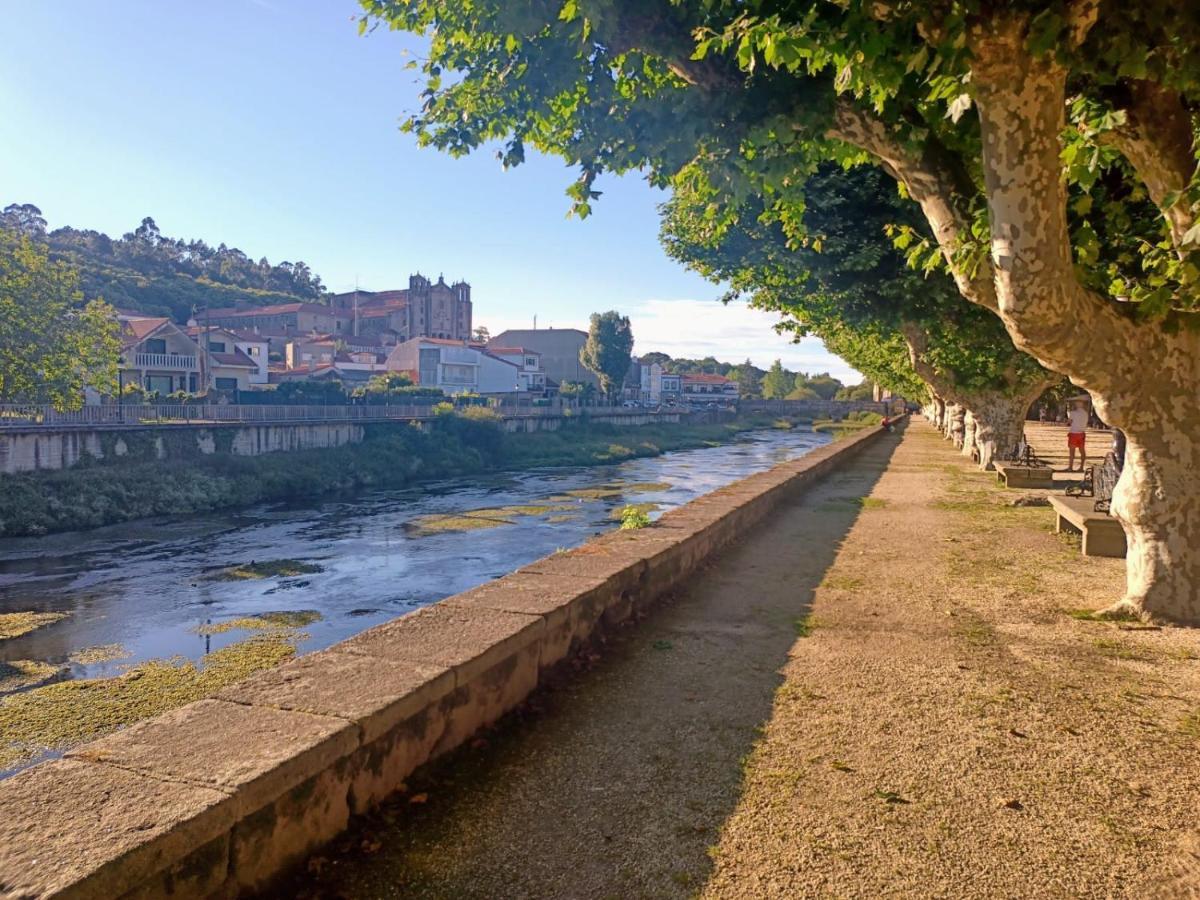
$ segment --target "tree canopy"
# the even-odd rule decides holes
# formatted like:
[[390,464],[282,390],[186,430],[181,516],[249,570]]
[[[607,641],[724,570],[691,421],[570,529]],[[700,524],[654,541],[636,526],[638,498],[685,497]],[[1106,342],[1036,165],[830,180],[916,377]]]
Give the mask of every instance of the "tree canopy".
[[44,248],[27,237],[0,230],[0,401],[50,403],[61,409],[75,409],[82,405],[86,387],[108,395],[116,393],[120,345],[118,324],[113,309],[101,300],[84,301],[76,273],[68,265],[50,261]]
[[597,375],[602,391],[609,395],[622,384],[632,362],[633,335],[629,318],[615,311],[592,313],[589,332],[585,345],[580,352],[580,360],[587,369]]

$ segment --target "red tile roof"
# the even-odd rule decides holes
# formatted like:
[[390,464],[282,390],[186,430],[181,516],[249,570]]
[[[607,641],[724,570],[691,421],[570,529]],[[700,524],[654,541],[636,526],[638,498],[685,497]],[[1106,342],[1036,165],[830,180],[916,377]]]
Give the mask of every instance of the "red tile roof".
[[326,305],[298,302],[261,307],[235,308],[229,308],[210,310],[206,313],[201,314],[201,319],[208,318],[235,318],[275,315],[300,312],[307,312],[318,314],[334,315],[334,310]]
[[131,317],[121,316],[119,318],[121,329],[121,341],[123,349],[127,349],[140,343],[161,328],[171,323],[167,317]]

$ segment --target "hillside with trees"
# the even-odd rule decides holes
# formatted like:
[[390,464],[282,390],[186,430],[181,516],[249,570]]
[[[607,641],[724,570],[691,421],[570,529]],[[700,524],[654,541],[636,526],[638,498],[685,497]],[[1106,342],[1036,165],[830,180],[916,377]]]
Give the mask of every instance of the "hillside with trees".
[[78,271],[80,288],[86,300],[102,298],[113,307],[169,317],[181,323],[206,306],[212,308],[297,302],[325,302],[325,290],[320,278],[303,262],[270,263],[265,257],[256,261],[241,250],[221,243],[215,247],[199,239],[172,238],[161,233],[153,219],[146,217],[134,230],[116,238],[94,230],[67,226],[49,231],[40,209],[32,204],[11,204],[0,211],[0,228],[45,247],[52,261],[64,263]]

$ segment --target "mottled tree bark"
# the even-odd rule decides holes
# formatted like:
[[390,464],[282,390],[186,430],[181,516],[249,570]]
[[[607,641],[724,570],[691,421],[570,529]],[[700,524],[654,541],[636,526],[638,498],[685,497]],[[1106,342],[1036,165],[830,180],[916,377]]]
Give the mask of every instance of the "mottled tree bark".
[[[973,79],[983,142],[983,167],[990,213],[993,266],[999,312],[1016,344],[1091,393],[1102,418],[1124,430],[1128,439],[1126,463],[1111,509],[1127,530],[1127,595],[1115,608],[1145,617],[1200,623],[1200,494],[1195,481],[1200,465],[1200,334],[1185,327],[1172,332],[1154,322],[1140,323],[1118,310],[1117,305],[1085,289],[1075,276],[1066,218],[1066,189],[1061,175],[1060,138],[1064,125],[1066,71],[1051,57],[1034,59],[1026,48],[1023,19],[1002,14],[972,35]],[[1177,183],[1178,153],[1168,153],[1167,144],[1148,135],[1154,124],[1145,116],[1136,121],[1138,143],[1124,149],[1159,201],[1165,186]],[[1186,222],[1174,208],[1163,211],[1174,235]],[[1169,116],[1162,128],[1173,129],[1179,124]]]
[[974,414],[969,406],[964,406],[963,431],[963,442],[960,450],[962,455],[974,461],[976,457],[976,445],[975,441],[976,429],[976,419]]

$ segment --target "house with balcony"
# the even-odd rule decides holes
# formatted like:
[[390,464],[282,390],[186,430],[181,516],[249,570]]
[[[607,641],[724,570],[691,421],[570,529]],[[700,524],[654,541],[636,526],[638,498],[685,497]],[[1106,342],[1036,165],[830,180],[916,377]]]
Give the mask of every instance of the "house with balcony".
[[119,361],[119,378],[121,385],[136,384],[149,392],[157,392],[164,395],[179,391],[197,392],[203,389],[202,351],[193,338],[167,318],[120,313],[118,319],[121,331],[121,355]]
[[522,366],[462,341],[434,338],[416,338],[397,345],[387,357],[387,370],[407,373],[418,386],[439,388],[448,394],[474,393],[483,394],[503,394],[523,391]]

